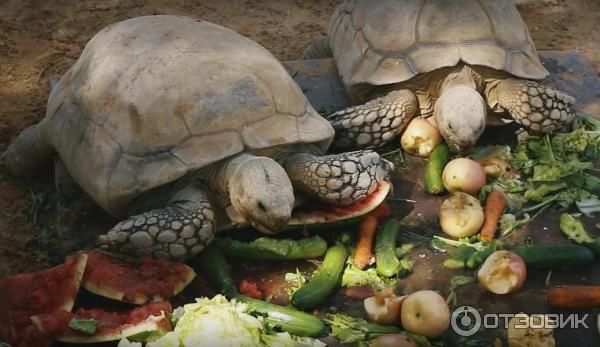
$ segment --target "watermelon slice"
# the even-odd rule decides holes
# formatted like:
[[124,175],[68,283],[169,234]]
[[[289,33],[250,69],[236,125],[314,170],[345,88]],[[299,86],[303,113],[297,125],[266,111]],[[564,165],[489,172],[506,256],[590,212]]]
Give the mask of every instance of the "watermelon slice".
[[0,337],[15,347],[38,347],[51,346],[53,338],[40,332],[32,325],[31,316],[50,313],[55,311],[70,312],[72,308],[77,295],[88,257],[84,254],[80,254],[69,259],[63,264],[37,273],[17,275],[0,279]]
[[[56,337],[57,340],[70,343],[95,343],[120,340],[125,337],[133,341],[145,342],[154,340],[172,330],[171,319],[172,308],[169,302],[163,301],[146,304],[126,312],[111,312],[96,308],[92,309],[80,309],[72,313],[64,311],[60,311],[32,316],[31,320],[40,333]],[[69,323],[76,322],[92,323],[95,330],[84,332],[72,329]]]
[[149,258],[144,258],[137,262],[131,262],[123,261],[99,251],[88,251],[88,264],[84,276],[82,285],[86,289],[95,294],[116,300],[139,305],[149,302],[166,300],[178,294],[193,280],[196,275],[193,269],[182,263],[177,263],[165,260],[157,260]]
[[339,226],[339,225],[356,221],[362,216],[370,212],[383,202],[391,189],[391,183],[386,181],[382,181],[373,193],[363,200],[347,206],[336,206],[316,203],[310,204],[307,208],[296,211],[293,215],[286,228],[293,229],[303,227],[318,228]]

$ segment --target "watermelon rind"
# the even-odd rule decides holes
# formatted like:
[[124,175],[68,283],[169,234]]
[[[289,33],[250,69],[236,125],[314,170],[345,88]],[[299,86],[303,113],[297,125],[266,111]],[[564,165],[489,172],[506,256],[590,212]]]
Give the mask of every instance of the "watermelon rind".
[[[72,285],[76,289],[75,292],[76,294],[78,292],[80,287],[87,263],[88,257],[86,253],[81,253],[75,256],[78,258],[75,261],[73,281]],[[69,312],[71,312],[75,302],[77,295],[73,295],[75,296],[69,298],[65,300],[64,304],[57,309],[62,310]],[[51,294],[56,294],[55,292]]]
[[293,214],[285,229],[312,228],[329,228],[336,227],[356,222],[363,216],[372,211],[384,201],[391,189],[392,185],[386,181],[382,181],[374,192],[368,198],[368,203],[357,203],[361,207],[355,208],[351,205],[344,208],[349,211],[344,214],[335,213],[327,211],[320,211],[318,210]]
[[172,329],[165,328],[166,326],[170,327],[170,317],[163,311],[161,316],[150,316],[145,320],[136,324],[130,324],[117,328],[112,332],[87,336],[83,335],[64,335],[57,338],[58,341],[77,344],[86,344],[97,343],[121,340],[122,338],[126,338],[131,341],[142,342],[149,342],[157,339]]
[[[160,295],[141,295],[143,294],[136,295],[130,300],[125,300],[125,292],[113,289],[106,283],[92,281],[92,279],[84,278],[82,284],[83,287],[88,291],[94,294],[111,299],[137,305],[142,305],[151,302],[163,301],[170,298],[164,298]],[[181,263],[178,265],[183,265],[187,271],[187,277],[182,281],[175,284],[173,292],[171,296],[174,296],[178,294],[182,291],[192,282],[196,275],[195,271],[190,267]]]

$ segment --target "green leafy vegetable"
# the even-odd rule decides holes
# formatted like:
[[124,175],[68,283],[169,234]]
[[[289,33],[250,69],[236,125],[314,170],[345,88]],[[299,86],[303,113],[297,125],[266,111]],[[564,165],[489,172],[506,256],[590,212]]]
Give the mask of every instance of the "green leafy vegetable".
[[366,286],[370,286],[377,290],[382,290],[383,288],[396,285],[398,280],[397,277],[387,278],[381,276],[377,273],[376,269],[372,267],[362,270],[357,267],[353,264],[353,258],[351,255],[346,262],[346,266],[342,275],[342,279],[341,283],[342,287]]
[[588,234],[580,220],[572,215],[563,213],[560,218],[560,228],[563,233],[570,239],[579,244],[586,243],[590,243],[595,240]]
[[[505,152],[506,158],[514,169],[519,171],[520,177],[507,175],[491,181],[483,187],[480,193],[480,200],[484,200],[489,192],[496,190],[503,191],[509,200],[509,213],[516,217],[533,214],[528,220],[533,219],[540,212],[551,206],[556,206],[566,209],[576,204],[589,214],[600,211],[600,204],[594,192],[600,190],[600,178],[589,173],[593,168],[593,162],[600,159],[600,121],[591,117],[579,116],[580,127],[572,132],[564,133],[556,133],[542,137],[530,136],[509,151]],[[512,223],[504,223],[505,234],[509,233],[522,224],[513,219]],[[485,151],[480,148],[479,152]]]
[[593,216],[594,213],[599,212],[600,212],[600,199],[599,199],[595,197],[591,197],[591,198],[581,200],[576,202],[576,205],[581,213],[587,216]]
[[72,318],[69,322],[69,328],[83,333],[92,335],[95,334],[99,326],[99,322],[93,319],[82,319]]
[[275,332],[271,327],[266,324],[262,317],[255,317],[249,314],[247,305],[234,300],[228,301],[223,295],[218,295],[211,299],[206,298],[196,299],[196,303],[185,305],[183,314],[179,319],[173,331],[153,342],[148,343],[146,347],[191,347],[208,345],[253,347],[264,346],[283,346],[287,347],[308,346],[322,347],[326,345],[321,342],[312,338],[292,336],[288,333]]
[[342,343],[346,344],[355,343],[363,343],[382,335],[399,333],[405,335],[415,342],[420,347],[433,347],[426,337],[402,331],[399,327],[388,325],[382,325],[369,323],[363,319],[339,313],[334,314],[329,314],[324,320],[331,328],[331,336]]
[[295,291],[299,289],[308,281],[307,276],[306,276],[299,271],[297,268],[295,273],[286,273],[284,279],[285,277],[286,283],[287,282],[293,285],[292,287],[288,287],[287,290],[287,294],[291,297]]

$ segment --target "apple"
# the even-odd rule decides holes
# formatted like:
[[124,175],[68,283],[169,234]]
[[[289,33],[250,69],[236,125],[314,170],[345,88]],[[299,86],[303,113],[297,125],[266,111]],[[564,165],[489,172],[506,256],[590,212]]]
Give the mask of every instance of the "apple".
[[439,210],[439,220],[442,231],[450,236],[457,238],[469,237],[478,232],[484,223],[484,212],[479,200],[465,193],[459,192],[454,194],[443,202]]
[[386,288],[375,295],[364,300],[363,304],[368,317],[372,321],[379,324],[391,324],[396,322],[399,320],[402,303],[405,297],[405,296],[398,297],[394,292],[394,288]]
[[497,157],[487,157],[482,159],[478,160],[483,169],[486,176],[493,178],[498,178],[507,173],[512,172],[512,168],[509,163],[505,160],[501,158]]
[[409,123],[401,137],[401,147],[408,153],[422,157],[429,157],[434,148],[441,143],[442,137],[437,127],[432,123],[421,117],[415,118]]
[[448,329],[450,322],[450,311],[445,300],[441,295],[434,291],[428,290],[421,290],[407,296],[404,300],[401,310],[401,323],[403,328],[410,332],[432,338],[434,338],[442,334]]
[[371,341],[368,347],[417,347],[418,345],[412,340],[406,336],[401,334],[390,334],[384,335],[378,337]]
[[499,294],[508,294],[518,291],[523,285],[525,281],[527,272],[525,263],[522,257],[512,252],[504,250],[500,250],[491,254],[483,263],[477,274],[478,280],[481,286],[492,293]]
[[442,175],[442,179],[444,186],[450,193],[457,192],[464,192],[471,195],[476,195],[486,182],[486,176],[481,164],[476,161],[466,158],[458,158],[450,161],[444,168]]

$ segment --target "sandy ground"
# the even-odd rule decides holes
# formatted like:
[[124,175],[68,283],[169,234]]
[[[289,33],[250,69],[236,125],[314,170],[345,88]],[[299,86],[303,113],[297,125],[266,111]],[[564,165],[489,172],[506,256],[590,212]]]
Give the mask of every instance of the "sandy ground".
[[[77,58],[87,41],[98,31],[108,24],[136,16],[155,14],[176,14],[197,17],[226,26],[259,42],[281,60],[298,59],[306,46],[313,40],[326,34],[330,15],[339,1],[327,0],[248,0],[214,1],[105,0],[101,1],[77,0],[1,0],[0,5],[0,153],[26,127],[43,118],[48,91],[47,79],[62,75]],[[52,221],[51,178],[43,178],[33,182],[16,181],[8,175],[4,166],[0,163],[0,275],[29,271],[43,267],[50,263],[45,241],[50,237],[48,226]],[[580,52],[598,68],[600,64],[600,0],[518,0],[519,7],[539,50],[568,50]]]

